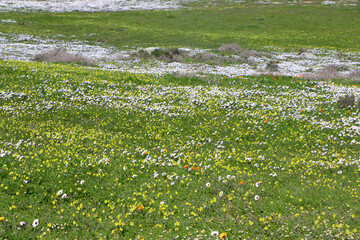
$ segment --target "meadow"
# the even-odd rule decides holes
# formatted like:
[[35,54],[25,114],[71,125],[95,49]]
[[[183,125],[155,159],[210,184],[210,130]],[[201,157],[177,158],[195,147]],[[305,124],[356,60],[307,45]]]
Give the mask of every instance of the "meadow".
[[[139,74],[106,70],[77,64],[6,61],[0,60],[0,236],[4,239],[173,239],[359,239],[360,155],[360,106],[340,107],[337,100],[347,94],[360,98],[358,81],[337,79],[322,81],[274,75],[244,76],[227,77],[210,75],[186,76]],[[355,52],[359,50],[357,9],[316,6],[298,6],[268,7],[251,5],[246,8],[201,8],[172,11],[148,11],[105,13],[51,13],[41,12],[33,13],[19,12],[1,13],[3,19],[10,18],[26,24],[0,23],[0,33],[27,33],[46,38],[62,33],[64,40],[76,39],[96,43],[95,37],[88,34],[96,32],[105,38],[105,44],[121,48],[127,46],[176,46],[216,48],[223,43],[235,42],[242,46],[251,48],[278,47],[284,50],[300,47],[321,47]],[[233,34],[237,27],[242,29],[239,34]]]

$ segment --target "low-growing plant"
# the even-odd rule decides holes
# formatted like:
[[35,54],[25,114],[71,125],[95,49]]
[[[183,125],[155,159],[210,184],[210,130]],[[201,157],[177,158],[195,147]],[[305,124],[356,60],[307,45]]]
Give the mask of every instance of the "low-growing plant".
[[326,65],[323,69],[323,70],[328,71],[343,71],[348,70],[348,66],[344,64],[328,64],[330,65]]
[[354,70],[349,73],[347,77],[350,78],[360,80],[360,69],[356,69],[358,70]]
[[266,70],[270,72],[274,72],[279,70],[278,61],[271,60],[271,61],[267,63],[266,68]]
[[65,49],[61,48],[57,48],[38,54],[35,55],[34,58],[35,61],[44,62],[77,62],[82,63],[86,65],[90,65],[94,63],[91,60],[80,53],[74,54],[67,52]]
[[185,57],[187,56],[186,52],[181,50],[178,48],[156,48],[151,52],[151,56],[155,57],[156,59],[161,60],[167,62],[183,62],[183,57]]
[[230,44],[228,44],[220,46],[218,49],[219,52],[228,52],[237,53],[241,51],[242,49],[238,44],[234,43]]
[[260,53],[254,50],[247,50],[245,51],[240,54],[240,56],[248,58],[249,57],[256,57],[260,55]]
[[131,54],[131,57],[137,59],[146,59],[151,57],[151,54],[147,51],[143,49],[141,49]]
[[[339,107],[342,108],[350,108],[354,106],[355,104],[355,96],[352,94],[347,94],[344,96],[339,98],[338,103]],[[359,102],[358,100],[357,103]]]

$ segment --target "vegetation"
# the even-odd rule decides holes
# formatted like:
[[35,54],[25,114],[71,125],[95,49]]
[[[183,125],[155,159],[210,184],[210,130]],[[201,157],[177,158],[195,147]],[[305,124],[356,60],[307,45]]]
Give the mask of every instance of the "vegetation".
[[55,13],[41,12],[16,12],[2,13],[2,19],[11,19],[24,24],[10,23],[0,23],[0,32],[5,33],[29,34],[46,38],[52,38],[69,41],[78,40],[83,40],[93,44],[105,44],[122,48],[128,46],[151,47],[184,47],[216,49],[226,43],[237,43],[241,48],[260,49],[270,47],[283,49],[316,48],[336,49],[346,51],[360,51],[360,24],[358,20],[359,11],[355,8],[345,7],[310,6],[288,5],[280,6],[247,5],[237,8],[186,9],[175,11],[140,11],[118,12],[98,12],[94,13],[84,12]]
[[61,64],[47,63],[1,61],[0,67],[0,201],[0,234],[4,239],[61,238],[75,238],[148,239],[155,238],[206,239],[218,232],[229,239],[282,238],[359,238],[359,136],[353,128],[359,112],[358,108],[344,109],[338,108],[338,86],[329,81],[323,82],[267,75],[252,77],[220,78],[216,83],[207,81],[208,77],[176,77],[169,75],[161,77],[105,71]]

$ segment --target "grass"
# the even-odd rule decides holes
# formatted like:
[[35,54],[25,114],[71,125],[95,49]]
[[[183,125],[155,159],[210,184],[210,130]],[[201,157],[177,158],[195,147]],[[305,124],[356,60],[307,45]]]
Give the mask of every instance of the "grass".
[[[358,119],[359,109],[339,109],[337,87],[341,85],[328,81],[323,82],[265,75],[253,77],[222,78],[213,83],[207,80],[212,76],[194,77],[175,77],[171,75],[156,77],[150,75],[122,73],[61,64],[47,63],[0,61],[0,203],[0,235],[6,239],[60,238],[159,239],[209,239],[212,231],[226,232],[229,239],[248,238],[300,239],[359,238],[359,153],[357,144],[359,137],[352,128]],[[40,219],[37,227],[31,226],[35,219]],[[20,221],[25,221],[25,226],[20,226]]]
[[[99,12],[93,13],[81,12],[59,13],[37,12],[28,13],[22,12],[1,13],[1,18],[15,20],[19,22],[24,22],[24,26],[14,23],[0,23],[0,32],[5,33],[30,34],[43,37],[52,37],[59,34],[64,35],[56,39],[71,41],[76,39],[87,41],[92,44],[99,44],[99,38],[103,39],[105,44],[122,48],[128,46],[151,47],[149,46],[207,48],[216,49],[224,44],[237,43],[241,48],[262,49],[267,47],[278,48],[285,50],[304,48],[318,48],[337,49],[343,51],[359,51],[360,47],[359,32],[360,24],[357,20],[359,12],[356,7],[296,6],[259,6],[247,5],[242,7],[232,8],[189,9],[176,11],[140,11],[118,12]],[[88,36],[92,33],[97,35]]]

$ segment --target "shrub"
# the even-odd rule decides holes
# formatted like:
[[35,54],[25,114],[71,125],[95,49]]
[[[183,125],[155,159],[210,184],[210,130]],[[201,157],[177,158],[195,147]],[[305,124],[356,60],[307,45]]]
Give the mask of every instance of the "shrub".
[[155,57],[156,59],[161,60],[167,62],[181,62],[183,61],[183,57],[186,57],[187,55],[186,53],[178,48],[156,48],[158,49],[154,49],[151,53],[151,56]]
[[350,78],[356,79],[360,79],[360,69],[356,70],[355,70],[349,73],[347,77]]
[[[338,101],[339,107],[344,108],[350,108],[355,105],[355,97],[354,95],[350,95],[348,94],[343,97],[340,97]],[[357,102],[358,104],[359,100],[359,98]]]
[[248,58],[249,57],[255,57],[260,55],[260,53],[254,50],[247,50],[243,52],[240,54],[240,56]]
[[279,67],[278,65],[278,61],[274,61],[272,60],[273,61],[268,62],[266,66],[266,70],[270,72],[273,72],[278,71]]
[[132,54],[131,55],[132,58],[141,59],[146,59],[151,57],[150,53],[147,51],[143,49],[141,49],[136,52]]
[[74,54],[68,53],[65,49],[61,48],[57,48],[38,54],[35,55],[34,58],[35,61],[50,62],[78,62],[82,63],[86,65],[91,65],[92,61],[80,53]]
[[230,52],[237,53],[241,51],[242,50],[236,43],[232,43],[232,44],[223,45],[218,48],[218,51],[221,52]]
[[344,64],[330,64],[326,66],[322,69],[324,70],[329,71],[343,71],[348,69],[348,66]]

